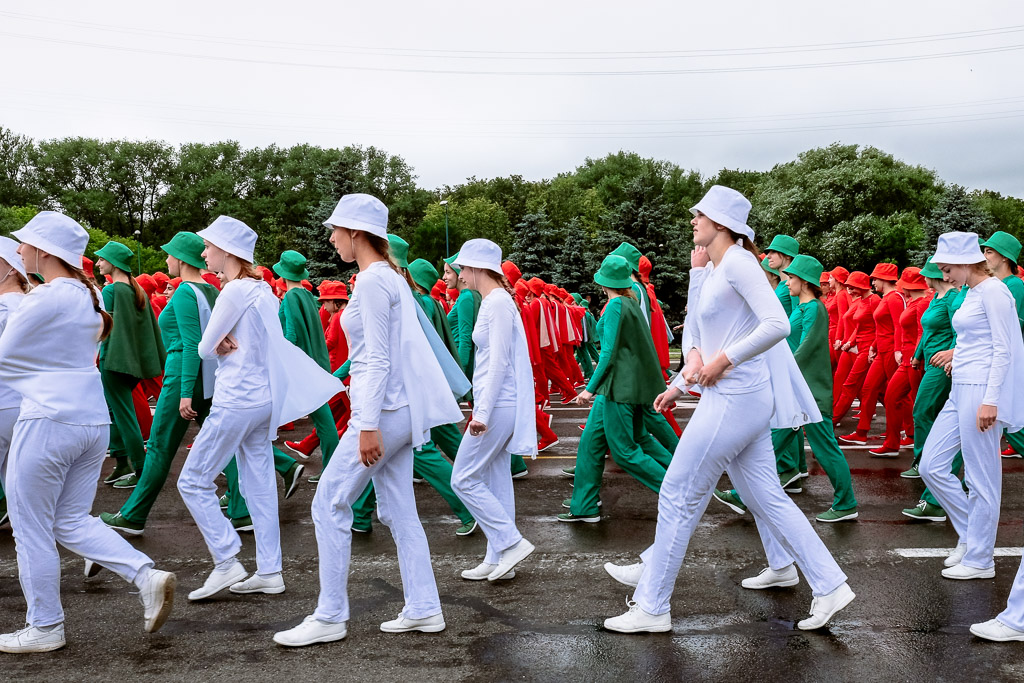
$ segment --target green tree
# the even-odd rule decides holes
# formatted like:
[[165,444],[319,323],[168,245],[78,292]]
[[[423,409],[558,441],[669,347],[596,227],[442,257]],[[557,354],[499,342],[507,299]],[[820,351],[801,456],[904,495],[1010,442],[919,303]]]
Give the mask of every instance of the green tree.
[[915,265],[923,265],[924,261],[934,253],[939,235],[952,231],[975,232],[983,236],[989,235],[996,230],[996,224],[990,215],[972,201],[964,187],[954,184],[948,186],[923,225],[923,236],[918,249],[910,254]]
[[43,200],[45,195],[39,190],[36,180],[35,168],[32,162],[34,149],[32,140],[0,125],[0,205],[16,206],[39,205]]

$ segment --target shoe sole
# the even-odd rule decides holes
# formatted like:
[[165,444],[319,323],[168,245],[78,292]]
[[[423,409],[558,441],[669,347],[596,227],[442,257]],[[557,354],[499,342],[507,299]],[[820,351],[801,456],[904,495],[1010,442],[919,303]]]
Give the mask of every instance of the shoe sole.
[[233,527],[236,532],[254,532],[254,527],[251,523],[250,525],[246,525],[238,527]]
[[525,477],[529,474],[528,470],[525,470],[520,472],[512,474],[511,477],[513,480],[520,479]]
[[249,594],[280,594],[285,592],[286,588],[285,586],[263,589],[239,590],[235,590],[233,586],[228,589],[231,593],[240,595]]
[[792,494],[797,494],[802,493],[802,487],[791,487],[787,488],[783,487],[784,492]]
[[714,495],[713,494],[713,499],[724,505],[736,513],[742,515],[746,513],[746,510],[735,505]]
[[297,468],[294,475],[293,481],[285,493],[284,498],[287,499],[293,495],[301,482],[301,476],[305,469],[303,465],[297,463]]
[[397,629],[385,628],[383,624],[379,627],[381,631],[387,633],[404,633],[413,632],[434,633],[443,632],[446,628],[446,623],[440,623],[442,624],[409,628],[401,628]]
[[861,441],[849,440],[842,437],[837,437],[837,440],[841,443],[852,445],[867,445],[867,440]]
[[568,473],[564,471],[560,471],[559,476],[565,477],[568,478],[574,478],[575,474],[575,472],[571,474]]
[[1024,641],[1024,635],[1003,637],[996,637],[979,632],[975,630],[974,625],[970,629],[970,633],[975,636],[992,642],[1001,642]]
[[112,485],[129,477],[134,473],[129,473],[124,475],[123,475],[114,479],[106,479],[102,482],[107,485]]
[[171,573],[167,578],[163,586],[163,602],[159,611],[152,624],[147,624],[146,631],[150,633],[156,632],[163,626],[170,614],[173,608],[175,590],[177,583],[176,575]]
[[914,520],[926,521],[943,522],[947,520],[946,516],[941,517],[933,516],[913,515],[906,512],[900,511],[903,515]]
[[801,479],[799,472],[788,480],[782,483],[782,487],[784,490],[789,486],[800,479]]
[[346,638],[347,634],[347,630],[339,634],[333,634],[319,637],[300,642],[283,642],[277,639],[276,635],[272,638],[276,645],[284,647],[303,647],[316,644],[334,642]]
[[777,582],[761,585],[746,585],[741,582],[741,587],[750,590],[763,590],[773,588],[786,588],[795,586],[799,584],[799,578]]
[[954,580],[962,580],[985,579],[993,579],[995,576],[994,568],[993,570],[985,571],[979,574],[975,574],[968,576],[950,576],[943,572],[942,574],[943,578]]
[[115,484],[111,487],[118,490],[131,490],[136,488],[137,484],[125,485],[119,485],[115,482]]
[[[460,575],[462,579],[470,581],[483,581],[487,579],[487,576],[477,577],[470,577],[465,575],[465,573],[461,573]],[[516,571],[512,570],[498,579],[499,580],[512,580],[515,576],[515,572]]]
[[604,629],[609,631],[626,634],[647,633],[661,633],[670,632],[672,629],[671,624],[664,626],[655,626],[642,628],[628,629],[624,629],[611,627],[605,624]]
[[817,522],[828,523],[832,523],[852,520],[859,517],[859,512],[856,512],[849,515],[845,515],[834,519],[829,519],[815,518]]
[[556,441],[549,444],[543,447],[538,449],[538,453],[543,452],[559,444],[560,441],[556,440]]
[[475,521],[473,527],[469,530],[465,532],[456,531],[455,534],[456,536],[461,537],[468,536],[474,533],[478,527],[478,523]]
[[915,475],[910,475],[905,473],[901,473],[900,476],[901,478],[910,479],[921,479],[921,477],[919,473]]
[[825,627],[834,616],[840,611],[846,607],[855,599],[856,595],[851,592],[847,599],[832,610],[827,616],[822,624],[817,626],[813,626],[801,627],[798,622],[797,628],[801,630],[816,630]]
[[26,647],[22,648],[18,647],[4,647],[0,646],[0,652],[15,654],[41,653],[54,651],[62,648],[66,646],[66,641],[34,647]]
[[537,548],[531,544],[531,547],[524,553],[514,561],[504,566],[499,563],[498,567],[487,578],[488,581],[494,581],[499,579],[510,571],[521,562],[528,558]]
[[[304,460],[308,460],[310,458],[310,454],[307,454],[298,449],[295,448],[285,443],[285,448],[286,448],[297,455]],[[319,641],[313,641],[316,642],[321,642]]]
[[601,517],[575,517],[571,519],[568,519],[560,517],[555,518],[560,522],[565,523],[576,523],[580,522],[585,523],[597,523],[601,521]]
[[875,453],[869,451],[869,455],[873,458],[891,459],[899,457],[899,452],[895,452]]
[[366,534],[371,533],[371,529],[362,529],[354,527],[353,528],[352,526],[351,531],[357,533]]
[[126,535],[133,536],[140,536],[144,534],[144,529],[134,529],[126,527],[110,524],[104,521],[105,526]]

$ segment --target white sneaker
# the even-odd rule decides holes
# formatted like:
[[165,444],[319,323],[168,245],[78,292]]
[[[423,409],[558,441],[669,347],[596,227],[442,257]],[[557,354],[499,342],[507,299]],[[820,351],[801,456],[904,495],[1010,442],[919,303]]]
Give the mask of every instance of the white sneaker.
[[846,582],[825,596],[813,598],[810,613],[810,617],[797,623],[797,627],[802,630],[812,630],[824,627],[835,614],[849,604],[856,596]]
[[43,631],[38,628],[30,626],[15,632],[0,635],[0,652],[9,653],[30,653],[47,652],[59,649],[65,646],[64,627],[62,622],[49,631]]
[[646,612],[631,600],[626,600],[630,610],[619,616],[604,620],[604,629],[624,633],[659,632],[666,632],[671,631],[671,620],[670,613],[659,615],[653,615]]
[[206,599],[246,578],[247,574],[242,564],[236,560],[232,565],[222,570],[215,568],[206,580],[202,587],[189,593],[188,599],[192,601]]
[[1024,641],[1024,631],[1014,629],[1004,624],[997,619],[992,619],[983,623],[973,624],[970,628],[970,632],[974,635],[981,638],[997,642],[1020,641]]
[[103,567],[91,560],[85,558],[84,565],[84,576],[87,578],[92,578],[98,575],[102,571]]
[[140,586],[139,599],[144,608],[145,631],[152,633],[160,629],[168,617],[173,607],[173,601],[176,585],[176,575],[170,572],[152,569],[144,583]]
[[380,625],[380,631],[390,633],[401,633],[415,631],[430,633],[442,632],[446,627],[443,614],[439,613],[429,617],[418,619],[410,619],[400,615],[397,619],[385,622]]
[[238,594],[250,594],[254,593],[275,594],[283,593],[285,589],[282,573],[278,573],[267,575],[262,575],[255,573],[247,579],[233,584],[229,587],[230,592]]
[[994,566],[987,569],[979,569],[966,566],[962,564],[958,564],[942,570],[942,576],[949,579],[965,580],[978,579],[990,579],[995,577]]
[[760,590],[777,587],[790,587],[799,584],[799,577],[795,565],[791,564],[785,568],[777,571],[770,568],[765,568],[756,576],[742,580],[741,586],[748,589]]
[[962,560],[966,553],[967,548],[965,543],[959,543],[944,561],[944,565],[947,567],[952,567],[959,564]]
[[[485,580],[497,568],[497,564],[489,563],[484,562],[472,569],[465,570],[461,572],[461,577],[467,580],[476,581]],[[515,570],[511,571],[499,578],[502,580],[512,579],[515,575]]]
[[501,553],[498,565],[494,570],[487,578],[488,581],[494,581],[499,579],[506,575],[514,566],[527,557],[535,550],[535,546],[524,538],[515,545],[505,550]]
[[627,565],[617,565],[609,562],[604,564],[605,571],[614,579],[620,583],[632,587],[637,586],[644,570],[644,566],[643,562]]
[[323,643],[337,641],[345,638],[347,634],[347,622],[333,623],[324,622],[317,619],[313,615],[309,615],[298,625],[291,629],[275,633],[272,640],[279,645],[290,647],[300,647],[318,643]]

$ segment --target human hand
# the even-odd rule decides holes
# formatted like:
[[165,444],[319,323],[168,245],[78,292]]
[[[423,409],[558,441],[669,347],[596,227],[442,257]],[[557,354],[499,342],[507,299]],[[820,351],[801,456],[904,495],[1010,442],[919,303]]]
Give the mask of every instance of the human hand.
[[223,356],[229,355],[238,349],[237,341],[234,339],[232,335],[228,334],[221,340],[216,349],[216,354]]
[[710,258],[705,247],[695,246],[693,250],[691,250],[691,268],[701,268],[706,266],[710,262]]
[[359,439],[359,454],[361,462],[368,468],[376,463],[383,457],[384,453],[382,441],[379,430],[365,430],[360,432]]
[[481,435],[487,431],[487,425],[475,419],[471,419],[468,425],[468,430],[471,436],[477,436]]
[[698,384],[703,387],[713,387],[727,370],[733,367],[732,363],[728,358],[724,352],[719,352],[711,361],[703,365],[702,369],[698,374]]
[[682,392],[677,387],[668,387],[665,392],[663,392],[656,397],[653,405],[654,409],[660,413],[667,409],[673,408],[677,399],[682,396]]
[[983,404],[978,408],[977,419],[977,425],[980,432],[985,432],[995,424],[998,414],[998,410],[996,406]]
[[571,402],[579,405],[584,406],[589,405],[592,401],[594,395],[590,392],[584,389],[581,393],[576,396]]
[[197,412],[192,407],[192,398],[181,398],[179,404],[179,412],[182,418],[186,420],[194,420],[197,416]]

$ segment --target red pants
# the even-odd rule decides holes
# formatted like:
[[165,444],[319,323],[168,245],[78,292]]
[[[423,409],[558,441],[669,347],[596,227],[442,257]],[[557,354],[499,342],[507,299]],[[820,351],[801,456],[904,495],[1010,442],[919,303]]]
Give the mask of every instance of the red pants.
[[[875,359],[870,365],[865,378],[861,395],[860,416],[857,428],[858,432],[867,433],[870,428],[871,422],[875,414],[879,398],[884,399],[887,385],[896,372],[898,365],[892,351],[878,352]],[[902,420],[902,411],[900,415]]]
[[[848,352],[843,353],[840,361],[836,379],[836,386],[839,386],[840,379],[842,379],[841,387],[833,409],[833,422],[839,422],[849,410],[854,399],[860,394],[868,369],[868,349],[866,348],[854,355]],[[848,371],[841,378],[840,375],[844,369],[844,363]]]
[[149,439],[153,417],[145,391],[141,382],[136,384],[132,392],[133,407],[138,421],[142,438],[144,442]]
[[548,389],[548,380],[542,363],[532,366],[535,388],[535,403],[542,404],[550,400],[550,396]]
[[581,368],[575,357],[575,347],[569,344],[565,344],[560,347],[559,356],[560,364],[568,380],[574,385],[584,384],[584,379]]
[[550,443],[557,440],[557,436],[550,426],[551,417],[544,412],[538,404],[536,407],[536,427],[539,443]]
[[[901,429],[905,427],[909,416],[911,424],[913,407],[922,372],[911,368],[908,364],[901,364],[897,369],[886,388],[884,403],[886,407],[886,434],[883,449],[898,450],[900,446],[900,437]],[[912,435],[912,428],[908,435]]]
[[[329,403],[339,436],[346,430],[350,414],[350,405],[347,392],[341,392],[331,399]],[[299,443],[299,449],[305,453],[310,454],[320,445],[320,439],[315,430]]]
[[553,389],[561,394],[564,402],[572,399],[577,395],[572,383],[568,379],[565,372],[560,363],[559,354],[549,347],[542,350],[542,354],[544,362],[544,370],[546,378],[551,384]]
[[677,436],[682,436],[682,430],[678,424],[675,418],[671,408],[663,410],[661,414],[665,417],[671,427]]

